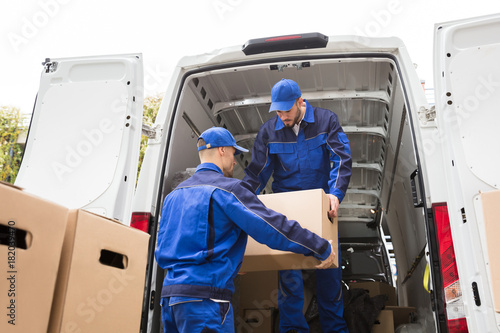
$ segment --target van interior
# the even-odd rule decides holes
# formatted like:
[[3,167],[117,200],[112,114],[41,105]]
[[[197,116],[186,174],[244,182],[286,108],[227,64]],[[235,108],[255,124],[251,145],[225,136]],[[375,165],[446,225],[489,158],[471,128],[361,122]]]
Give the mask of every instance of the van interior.
[[[270,93],[272,86],[282,78],[292,79],[299,84],[303,97],[312,105],[328,109],[336,113],[349,140],[353,161],[352,176],[347,194],[340,206],[338,218],[342,258],[341,266],[347,291],[356,282],[382,282],[394,286],[397,294],[397,306],[415,308],[411,321],[425,331],[435,331],[435,322],[430,295],[423,286],[425,260],[421,261],[427,240],[424,210],[414,202],[412,191],[416,191],[412,181],[419,166],[409,114],[418,110],[411,110],[397,59],[389,54],[369,54],[296,56],[226,64],[193,70],[185,75],[175,103],[167,146],[168,153],[163,181],[162,199],[177,185],[179,176],[200,163],[195,149],[197,136],[209,127],[220,126],[227,128],[234,136],[238,144],[251,151],[237,156],[234,177],[243,179],[245,168],[251,159],[253,141],[261,125],[276,114],[268,112],[271,99]],[[271,180],[263,193],[271,193]],[[313,295],[306,298],[305,311]],[[239,315],[235,305],[235,319]]]

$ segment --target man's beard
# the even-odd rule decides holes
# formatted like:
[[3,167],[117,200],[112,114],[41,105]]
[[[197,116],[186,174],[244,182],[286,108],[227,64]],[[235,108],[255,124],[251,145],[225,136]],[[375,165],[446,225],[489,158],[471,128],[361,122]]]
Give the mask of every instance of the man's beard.
[[298,103],[294,104],[297,105],[297,114],[295,118],[294,118],[292,123],[288,124],[284,123],[285,127],[289,128],[293,128],[295,125],[299,124],[299,123],[301,119],[301,110],[297,104]]

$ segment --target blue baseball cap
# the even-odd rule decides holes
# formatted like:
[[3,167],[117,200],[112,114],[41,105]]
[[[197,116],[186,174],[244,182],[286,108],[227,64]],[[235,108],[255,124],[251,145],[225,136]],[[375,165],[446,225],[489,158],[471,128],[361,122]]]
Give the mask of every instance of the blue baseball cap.
[[276,111],[289,111],[293,106],[297,98],[301,97],[301,92],[299,87],[297,83],[292,80],[288,79],[282,79],[274,85],[271,91],[271,101],[272,101],[269,112]]
[[248,150],[237,145],[235,140],[231,133],[226,129],[222,127],[213,127],[203,132],[199,137],[198,140],[202,139],[205,141],[205,145],[197,148],[198,151],[218,147],[234,147],[236,150],[235,155],[244,152],[248,152]]

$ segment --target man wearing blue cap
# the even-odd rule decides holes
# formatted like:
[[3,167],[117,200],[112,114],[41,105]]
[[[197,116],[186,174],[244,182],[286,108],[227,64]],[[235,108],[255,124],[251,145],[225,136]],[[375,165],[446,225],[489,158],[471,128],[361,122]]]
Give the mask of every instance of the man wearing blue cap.
[[[338,207],[346,193],[351,174],[351,159],[349,142],[339,123],[337,115],[329,110],[311,106],[302,96],[299,86],[293,80],[283,79],[272,87],[270,112],[275,110],[277,115],[262,125],[254,142],[251,162],[245,170],[246,175],[243,180],[249,183],[257,194],[265,187],[271,175],[273,175],[272,189],[274,193],[321,188],[326,192],[330,200],[330,209],[329,214],[331,218],[337,216]],[[316,271],[318,308],[322,332],[347,332],[347,326],[343,318],[343,306],[341,282],[342,273],[340,268]],[[279,298],[280,332],[309,332],[309,327],[302,313],[304,301],[302,275],[300,270],[279,271]]]
[[248,234],[258,241],[276,249],[293,252],[315,257],[321,261],[317,268],[322,269],[331,267],[336,255],[328,241],[303,228],[295,221],[289,220],[284,216],[265,207],[246,183],[232,177],[235,162],[234,155],[249,151],[237,145],[232,135],[225,128],[213,127],[202,133],[198,140],[198,149],[201,162],[194,175],[177,186],[165,199],[163,206],[155,256],[158,263],[163,269],[167,269],[161,294],[162,318],[165,332],[201,333],[218,332],[234,332],[234,320],[230,302],[234,289],[233,281],[241,266]]

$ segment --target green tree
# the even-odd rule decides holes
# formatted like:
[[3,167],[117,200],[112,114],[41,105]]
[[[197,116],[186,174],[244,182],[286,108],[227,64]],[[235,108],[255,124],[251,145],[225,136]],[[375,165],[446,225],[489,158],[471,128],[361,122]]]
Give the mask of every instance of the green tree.
[[[149,96],[144,99],[143,110],[143,123],[147,125],[152,126],[156,118],[163,97],[159,95]],[[148,137],[142,134],[141,138],[140,151],[138,169],[137,177],[138,177],[142,164],[145,152],[147,145]]]
[[27,129],[23,124],[23,117],[21,114],[19,109],[11,106],[0,106],[0,180],[13,183],[19,170],[23,152],[23,145],[17,141],[21,133]]

